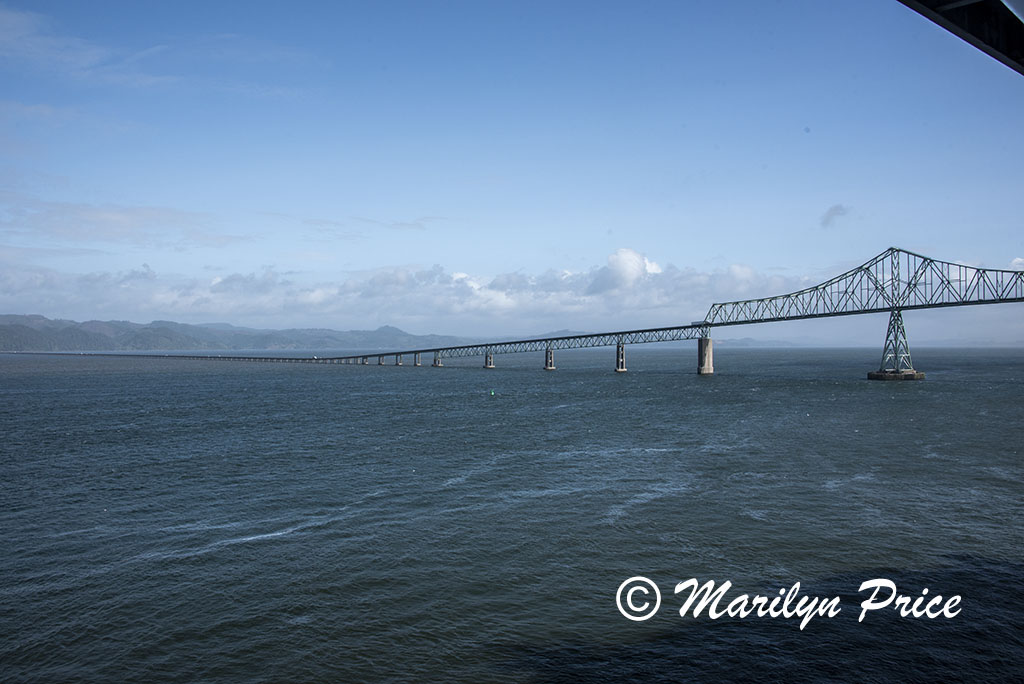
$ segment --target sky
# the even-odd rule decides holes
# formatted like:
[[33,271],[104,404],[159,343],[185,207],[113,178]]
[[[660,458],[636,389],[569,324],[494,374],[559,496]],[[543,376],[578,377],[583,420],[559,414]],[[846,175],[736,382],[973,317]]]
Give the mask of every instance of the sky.
[[[675,325],[701,319],[712,302],[779,294],[820,282],[895,245],[936,258],[990,268],[1024,268],[1024,78],[894,0],[825,3],[815,0],[668,2],[441,0],[357,2],[0,2],[0,313],[33,313],[53,318],[213,323],[272,328],[370,329],[389,324],[419,334],[522,336],[557,330],[597,331]],[[907,313],[909,339],[978,341],[1024,344],[1024,304]],[[885,318],[737,328],[734,336],[882,343]]]

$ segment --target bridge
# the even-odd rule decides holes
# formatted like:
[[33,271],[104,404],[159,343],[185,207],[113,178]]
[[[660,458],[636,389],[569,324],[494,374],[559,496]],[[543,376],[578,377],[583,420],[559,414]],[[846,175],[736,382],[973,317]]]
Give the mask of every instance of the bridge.
[[698,343],[697,373],[701,375],[713,374],[713,349],[711,330],[716,327],[888,312],[890,316],[879,370],[867,373],[871,380],[922,380],[925,374],[914,369],[901,313],[910,310],[1024,301],[1024,271],[987,269],[933,259],[893,246],[865,263],[816,286],[790,293],[757,299],[712,304],[703,320],[676,326],[395,351],[335,357],[189,356],[183,358],[268,362],[380,365],[391,363],[400,366],[409,358],[412,366],[421,366],[424,355],[431,359],[431,366],[442,367],[444,358],[483,357],[483,368],[494,369],[494,355],[544,351],[544,370],[555,370],[554,351],[564,349],[616,346],[615,372],[626,372],[625,345],[695,339]]

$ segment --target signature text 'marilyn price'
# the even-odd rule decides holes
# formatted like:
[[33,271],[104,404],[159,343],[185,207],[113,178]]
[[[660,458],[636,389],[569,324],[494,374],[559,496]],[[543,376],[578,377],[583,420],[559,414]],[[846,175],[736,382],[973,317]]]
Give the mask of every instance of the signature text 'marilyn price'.
[[[729,580],[716,587],[715,582],[710,579],[701,586],[695,577],[675,585],[675,594],[690,591],[679,611],[681,617],[691,614],[696,619],[706,609],[709,617],[714,620],[724,616],[741,619],[753,614],[759,617],[801,618],[801,631],[814,616],[835,617],[840,611],[840,597],[824,600],[819,597],[799,596],[800,582],[795,583],[789,590],[781,589],[776,597],[742,594],[731,599],[724,605],[726,595],[732,585]],[[928,596],[928,588],[924,588],[918,597],[898,594],[895,582],[882,578],[864,581],[857,592],[871,591],[870,595],[862,602],[858,622],[862,622],[868,613],[892,606],[902,617],[952,618],[960,613],[961,596],[955,595],[945,599],[940,595]]]

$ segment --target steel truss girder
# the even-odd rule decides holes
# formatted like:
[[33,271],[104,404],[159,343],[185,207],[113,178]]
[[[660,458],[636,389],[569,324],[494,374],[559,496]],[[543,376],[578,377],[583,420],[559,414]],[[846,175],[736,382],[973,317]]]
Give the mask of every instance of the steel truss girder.
[[787,294],[765,298],[712,304],[704,322],[713,326],[789,320],[911,309],[1024,301],[1024,272],[981,268],[937,260],[896,248],[890,248],[864,264],[814,287]]
[[[550,338],[542,338],[512,341],[404,351],[398,352],[387,352],[387,355],[426,353],[439,353],[442,358],[454,358],[495,354],[521,353],[551,349],[570,349],[672,341],[695,339],[708,336],[709,328],[702,323],[681,326],[602,333],[590,335],[579,335]],[[356,357],[332,357],[332,360],[344,360],[350,358],[360,358]]]

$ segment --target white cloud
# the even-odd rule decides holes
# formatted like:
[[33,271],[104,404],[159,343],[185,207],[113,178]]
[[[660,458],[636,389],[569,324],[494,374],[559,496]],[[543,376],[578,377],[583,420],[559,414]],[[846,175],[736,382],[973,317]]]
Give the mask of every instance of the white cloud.
[[43,70],[81,80],[129,86],[146,86],[178,80],[172,77],[143,72],[138,65],[144,58],[161,52],[166,46],[155,46],[142,51],[121,56],[117,51],[55,30],[45,16],[33,12],[21,11],[0,7],[0,58]]
[[393,267],[355,274],[328,282],[306,282],[296,275],[286,275],[269,266],[252,273],[223,273],[213,277],[193,278],[155,272],[147,266],[119,273],[70,274],[0,262],[0,311],[77,319],[108,318],[136,320],[171,319],[186,322],[224,322],[270,328],[307,327],[358,329],[390,324],[416,332],[483,335],[519,335],[565,328],[592,330],[626,329],[680,324],[701,318],[711,303],[750,295],[781,294],[810,284],[802,280],[767,275],[739,265],[709,272],[659,265],[634,250],[621,249],[609,256],[607,264],[584,272],[550,271],[534,275],[508,272],[487,280],[466,272],[449,272],[440,266],[429,268]]
[[53,123],[60,123],[70,120],[78,114],[74,109],[46,104],[30,104],[9,100],[0,100],[0,117],[11,119],[20,119],[34,121],[45,121]]
[[122,244],[156,247],[222,246],[247,239],[239,236],[221,234],[210,228],[211,216],[173,208],[152,206],[96,205],[81,203],[47,201],[17,193],[0,192],[0,233],[12,237],[48,238],[75,245]]
[[409,220],[395,220],[385,221],[363,217],[352,217],[353,221],[373,227],[381,227],[393,230],[398,230],[409,231],[407,230],[420,231],[425,230],[430,223],[447,220],[443,217],[431,216],[422,216],[415,219]]
[[1016,257],[1011,262],[1009,267],[1013,270],[1024,270],[1024,258]]
[[661,267],[649,260],[643,255],[629,248],[620,248],[608,257],[606,266],[597,272],[588,289],[590,294],[597,294],[603,292],[615,290],[627,290],[635,287],[638,283],[651,276],[662,273]]
[[[326,63],[306,52],[235,34],[222,34],[183,36],[174,45],[156,44],[144,48],[103,45],[63,32],[48,16],[33,12],[0,7],[0,62],[7,61],[22,69],[26,68],[91,85],[118,86],[137,88],[170,85],[196,86],[225,93],[262,98],[289,98],[307,92],[306,87],[296,85],[294,81],[307,81],[310,71],[324,68]],[[237,65],[260,71],[256,81],[238,77]],[[265,79],[286,78],[286,83],[270,83]],[[226,77],[214,75],[226,71],[232,74]]]
[[45,18],[37,13],[0,8],[0,57],[25,61],[50,68],[77,71],[94,68],[110,57],[108,50],[73,37],[61,36],[51,31]]
[[738,282],[745,282],[755,279],[756,273],[751,267],[738,264],[729,265],[729,272]]

